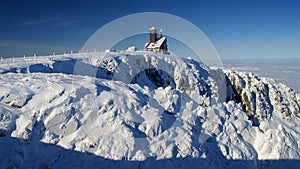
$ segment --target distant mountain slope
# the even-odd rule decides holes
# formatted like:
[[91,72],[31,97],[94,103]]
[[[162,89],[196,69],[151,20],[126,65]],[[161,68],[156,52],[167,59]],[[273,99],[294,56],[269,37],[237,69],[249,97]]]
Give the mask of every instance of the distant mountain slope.
[[300,148],[299,112],[300,96],[296,92],[282,84],[278,84],[270,79],[257,77],[250,73],[235,72],[228,70],[212,69],[205,65],[192,60],[177,58],[171,55],[164,55],[146,52],[114,52],[110,53],[86,53],[57,56],[32,58],[18,58],[13,61],[3,60],[0,64],[0,146],[5,150],[0,154],[0,168],[81,168],[100,167],[107,168],[111,167],[126,168],[156,168],[160,167],[171,168],[254,168],[258,167],[275,168],[286,164],[295,165],[294,161],[288,161],[283,163],[263,161],[261,160],[288,159],[300,160]]

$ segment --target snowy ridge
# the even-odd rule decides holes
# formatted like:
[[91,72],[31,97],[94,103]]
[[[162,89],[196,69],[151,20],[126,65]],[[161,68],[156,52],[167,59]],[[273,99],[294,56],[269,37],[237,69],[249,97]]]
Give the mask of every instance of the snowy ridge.
[[288,159],[300,159],[299,141],[300,135],[299,107],[300,99],[299,94],[282,84],[278,84],[270,79],[256,77],[250,73],[235,72],[228,70],[212,69],[205,65],[192,60],[176,58],[176,56],[137,51],[135,52],[113,52],[105,53],[99,52],[35,58],[18,58],[9,63],[4,60],[0,63],[0,145],[6,151],[0,154],[0,168],[60,168],[87,168],[91,167],[148,168],[158,167],[175,168],[238,168],[255,168],[261,165],[270,168],[278,167],[277,163],[265,164],[259,160]]
[[274,80],[266,78],[260,78],[250,73],[233,72],[229,70],[225,72],[231,83],[229,90],[234,91],[234,96],[228,99],[233,99],[242,105],[244,111],[250,116],[254,116],[260,119],[270,119],[273,112],[278,112],[282,113],[282,118],[286,118],[291,120],[295,117],[299,117],[300,110],[299,103],[299,96],[297,92],[289,88],[283,84],[277,84]]

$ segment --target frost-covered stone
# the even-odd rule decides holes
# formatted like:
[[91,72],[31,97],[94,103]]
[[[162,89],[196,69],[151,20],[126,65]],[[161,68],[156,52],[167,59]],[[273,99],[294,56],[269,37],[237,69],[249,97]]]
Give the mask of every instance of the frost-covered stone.
[[[42,57],[37,59],[26,57],[27,61],[15,59],[14,64],[6,64],[5,59],[1,62],[0,89],[0,142],[6,153],[0,153],[0,168],[62,168],[66,166],[73,168],[94,168],[100,165],[104,168],[161,168],[161,165],[168,165],[164,168],[241,168],[253,168],[253,166],[240,165],[234,161],[252,160],[255,165],[258,160],[275,159],[300,159],[299,104],[299,94],[282,84],[278,84],[273,80],[265,78],[260,78],[250,73],[233,72],[228,70],[212,69],[191,59],[182,59],[172,56],[139,51],[81,53],[79,58],[72,55],[55,56],[55,58]],[[5,147],[15,147],[10,149]]]

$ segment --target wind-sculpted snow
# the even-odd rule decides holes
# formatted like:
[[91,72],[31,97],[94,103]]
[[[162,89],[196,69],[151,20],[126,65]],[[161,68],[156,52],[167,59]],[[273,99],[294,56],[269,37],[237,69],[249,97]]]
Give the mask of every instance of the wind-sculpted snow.
[[6,153],[0,153],[0,168],[87,168],[95,167],[110,168],[160,168],[258,168],[262,166],[266,168],[273,168],[278,166],[261,160],[272,159],[293,159],[298,160],[300,156],[299,143],[299,96],[296,92],[281,84],[277,84],[272,79],[260,78],[250,74],[212,69],[205,65],[189,59],[181,59],[171,55],[163,55],[146,52],[121,52],[103,53],[99,52],[35,58],[20,58],[10,62],[4,59],[0,65],[0,145]]
[[232,99],[241,104],[241,106],[248,116],[263,120],[263,119],[268,120],[272,117],[272,113],[281,113],[282,118],[287,118],[285,119],[290,120],[300,116],[299,98],[298,94],[293,90],[282,84],[277,84],[274,80],[266,78],[260,78],[256,76],[251,73],[244,73],[238,72],[226,71],[226,74],[230,82],[229,85],[229,90],[234,93],[227,99]]

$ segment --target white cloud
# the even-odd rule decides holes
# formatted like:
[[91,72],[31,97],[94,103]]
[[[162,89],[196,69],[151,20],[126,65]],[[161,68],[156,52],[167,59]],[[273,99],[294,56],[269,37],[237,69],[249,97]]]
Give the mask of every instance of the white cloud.
[[76,21],[75,19],[71,19],[57,18],[44,18],[35,20],[22,21],[18,21],[19,25],[24,26],[30,26],[35,25],[48,24],[54,26],[59,26],[61,27],[68,26],[75,23]]
[[73,24],[76,23],[76,20],[67,20],[53,24],[55,26],[59,26],[63,27],[64,26],[68,26]]
[[34,20],[26,21],[20,21],[19,24],[23,26],[34,25],[44,24],[49,23],[51,19],[47,18],[43,18],[45,19]]

